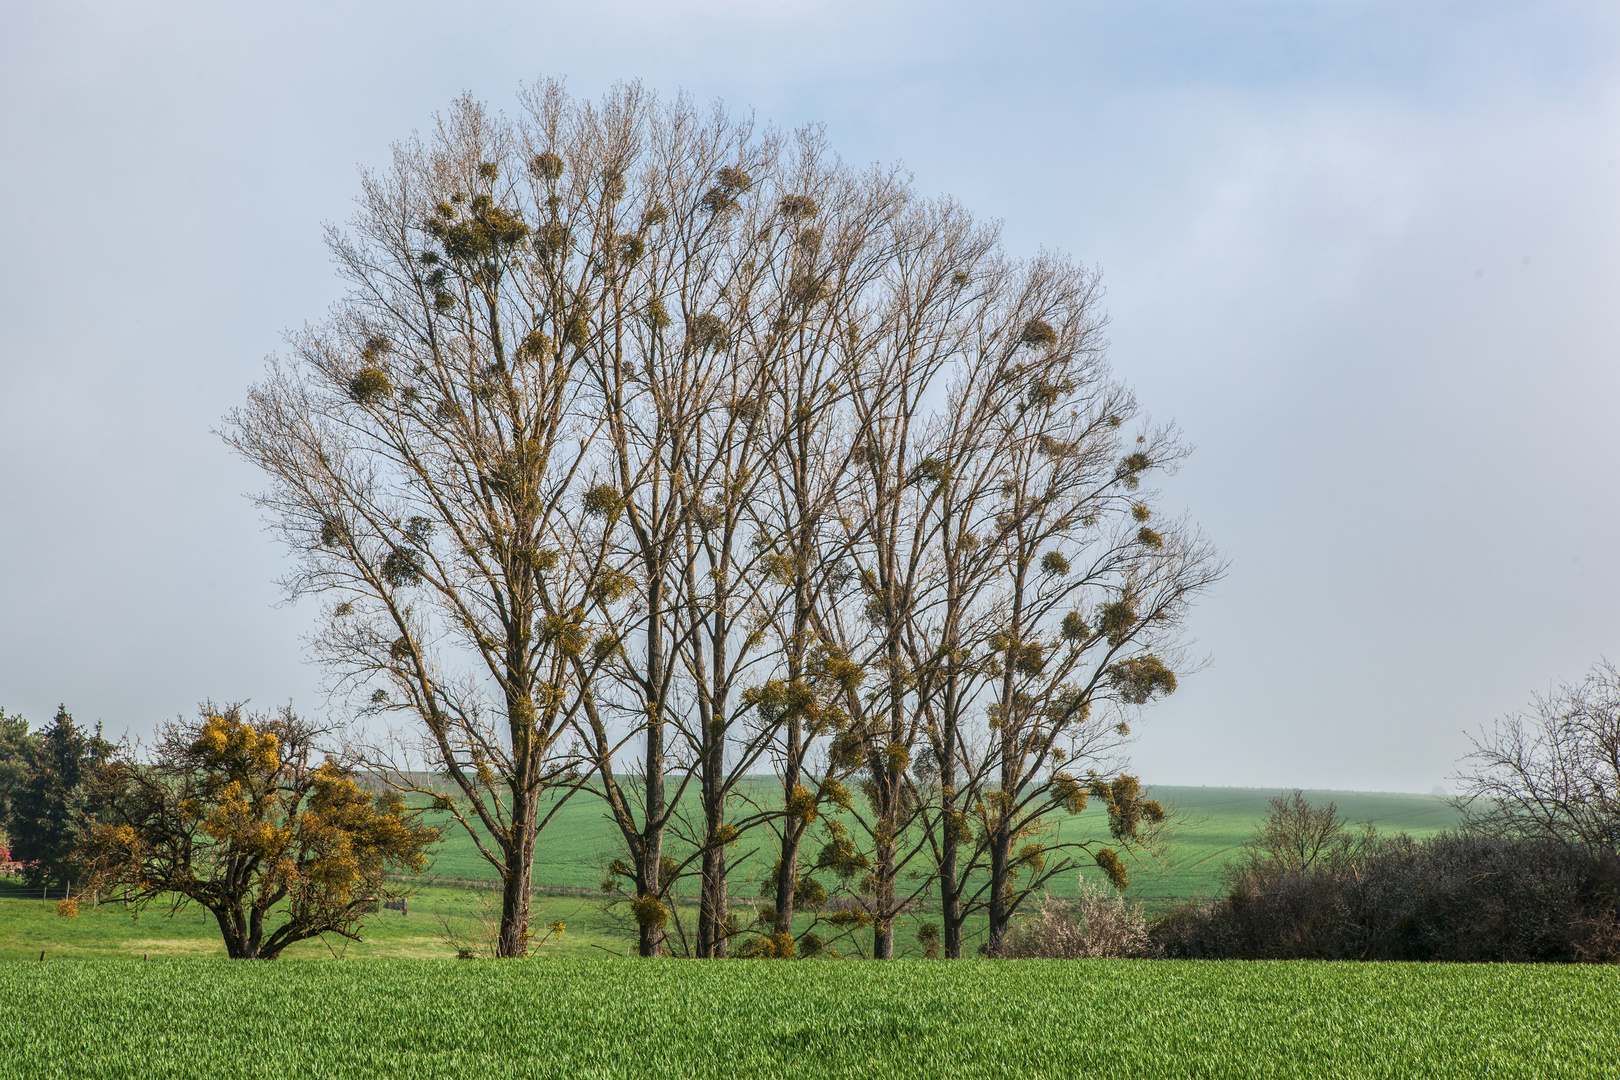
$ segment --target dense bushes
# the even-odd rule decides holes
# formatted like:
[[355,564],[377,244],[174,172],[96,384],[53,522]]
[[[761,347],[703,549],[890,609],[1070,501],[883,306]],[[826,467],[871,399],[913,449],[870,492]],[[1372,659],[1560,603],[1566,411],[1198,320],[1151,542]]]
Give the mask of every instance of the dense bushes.
[[1154,924],[1151,933],[1154,954],[1178,958],[1423,960],[1465,961],[1620,962],[1620,858],[1550,840],[1455,832],[1420,842],[1403,836],[1365,841],[1343,855],[1300,870],[1255,859],[1237,871],[1227,896],[1213,903],[1184,906]]

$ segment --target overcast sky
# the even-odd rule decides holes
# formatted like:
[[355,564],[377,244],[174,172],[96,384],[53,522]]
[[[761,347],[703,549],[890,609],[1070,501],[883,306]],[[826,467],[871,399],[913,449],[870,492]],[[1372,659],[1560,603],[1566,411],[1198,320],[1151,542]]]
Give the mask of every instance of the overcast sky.
[[1195,614],[1192,628],[1211,664],[1145,717],[1134,758],[1149,782],[1425,791],[1448,780],[1472,730],[1620,650],[1620,166],[1620,8],[1611,3],[963,3],[461,3],[93,4],[0,0],[0,705],[43,723],[63,701],[78,719],[137,734],[208,697],[325,707],[301,643],[314,607],[278,605],[282,557],[246,497],[260,482],[210,434],[292,327],[319,317],[339,293],[320,230],[349,216],[360,166],[374,166],[462,90],[509,108],[519,83],[556,75],[587,97],[627,78],[739,107],[786,126],[822,120],[846,160],[904,162],[922,191],[951,193],[981,216],[1000,219],[1015,255],[1054,247],[1104,271],[1114,362],[1155,418],[1177,420],[1198,450],[1168,490],[1231,559],[1231,572]]

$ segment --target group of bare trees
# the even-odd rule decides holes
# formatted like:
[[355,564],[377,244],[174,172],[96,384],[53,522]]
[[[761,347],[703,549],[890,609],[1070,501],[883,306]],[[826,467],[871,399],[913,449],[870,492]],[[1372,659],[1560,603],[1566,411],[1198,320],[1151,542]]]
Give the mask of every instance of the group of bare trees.
[[[936,895],[942,919],[922,931],[931,947],[958,957],[967,921],[986,917],[995,953],[1023,900],[1084,854],[1119,880],[1117,853],[1060,831],[1059,821],[1097,799],[1121,843],[1133,843],[1164,814],[1118,766],[1134,709],[1175,689],[1183,614],[1222,566],[1189,522],[1162,519],[1140,480],[1187,453],[1173,428],[1151,426],[1105,364],[1097,274],[1057,257],[1007,258],[995,231],[949,200],[920,198],[899,170],[845,166],[814,127],[787,134],[627,85],[590,104],[541,83],[508,119],[464,98],[365,183],[351,230],[329,236],[349,292],[324,323],[306,328],[225,426],[226,441],[271,478],[262,499],[298,560],[289,591],[327,599],[315,652],[371,720],[373,763],[462,823],[505,882],[500,954],[524,953],[535,838],[570,795],[599,798],[623,839],[607,873],[637,918],[641,952],[812,954],[834,937],[869,932],[872,956],[892,956],[897,913]],[[738,848],[773,866],[759,918],[745,926],[729,908]],[[675,901],[696,892],[696,927],[689,930]],[[774,797],[743,777],[775,775]]]

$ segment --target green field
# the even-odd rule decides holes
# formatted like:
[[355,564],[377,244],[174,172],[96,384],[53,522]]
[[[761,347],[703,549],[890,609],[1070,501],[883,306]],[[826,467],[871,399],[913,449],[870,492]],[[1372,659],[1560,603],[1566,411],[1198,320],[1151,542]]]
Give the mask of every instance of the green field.
[[[75,920],[57,917],[54,903],[0,878],[0,961],[36,960],[42,950],[51,959],[118,959],[221,956],[224,948],[213,918],[196,906],[172,919],[156,908],[135,917],[117,905],[85,910]],[[285,958],[447,958],[456,952],[449,938],[476,939],[498,909],[493,873],[464,835],[452,832],[438,850],[428,877],[414,883],[409,916],[382,911],[365,922],[360,943],[334,939],[309,941],[290,947]],[[541,953],[565,956],[623,954],[633,935],[626,915],[606,910],[597,891],[606,859],[616,856],[617,832],[595,804],[583,798],[564,807],[540,840],[534,878],[541,889],[534,902],[533,923],[537,934],[554,921],[565,922],[567,930],[540,948]],[[1129,895],[1154,911],[1173,901],[1215,891],[1219,866],[1247,839],[1273,790],[1160,787],[1154,793],[1186,818],[1162,861],[1136,861]],[[1428,796],[1312,792],[1313,801],[1335,800],[1349,819],[1370,821],[1382,829],[1426,836],[1456,821],[1454,813],[1441,799]],[[759,841],[745,840],[738,849],[739,858],[732,878],[739,913],[757,899],[759,872],[770,864]],[[915,925],[934,918],[931,893],[918,912],[896,921],[896,948],[901,956],[921,954]],[[1102,835],[1103,814],[1093,811],[1062,823],[1063,834]],[[843,955],[860,955],[868,934],[833,944]],[[1049,883],[1053,894],[1068,895],[1077,887],[1077,877],[1066,875]],[[966,927],[970,952],[981,938],[982,917]],[[690,924],[694,911],[684,904],[677,911]]]
[[[41,900],[38,893],[0,878],[0,961],[37,961],[42,950],[50,961],[225,957],[221,934],[212,916],[196,905],[172,917],[156,906],[136,915],[113,903],[92,909],[86,905],[75,919],[57,916],[54,900]],[[410,897],[408,916],[385,910],[366,919],[359,943],[333,936],[293,944],[283,954],[283,959],[451,958],[457,949],[450,939],[473,943],[498,916],[500,897],[493,889],[424,885]],[[602,955],[603,948],[622,955],[633,936],[593,898],[539,894],[534,898],[533,923],[538,938],[552,922],[565,922],[565,932],[537,947],[538,953],[567,956]]]
[[[1158,786],[1151,789],[1152,796],[1179,810],[1185,821],[1162,860],[1142,859],[1133,863],[1131,895],[1154,904],[1215,892],[1219,867],[1248,839],[1256,822],[1265,815],[1267,798],[1284,792],[1279,789]],[[541,836],[537,847],[533,879],[537,884],[591,889],[599,886],[607,860],[623,856],[621,836],[595,799],[580,795],[564,806]],[[1405,831],[1416,837],[1428,836],[1458,821],[1458,814],[1442,799],[1427,795],[1311,791],[1305,794],[1315,803],[1336,802],[1341,812],[1352,821],[1370,821],[1382,831]],[[434,857],[431,873],[443,879],[495,880],[495,874],[462,831],[450,832]],[[760,876],[774,864],[771,834],[763,829],[745,836],[737,849],[732,878],[738,891],[752,896]],[[1106,814],[1094,808],[1058,825],[1062,838],[1106,837]],[[742,790],[764,803],[774,803],[775,789],[768,782],[748,782]],[[1078,885],[1073,877],[1052,881],[1051,892],[1070,896]],[[811,855],[820,840],[811,840]]]
[[[1127,894],[1150,904],[1218,893],[1220,867],[1234,856],[1266,814],[1268,798],[1288,793],[1282,789],[1155,786],[1149,792],[1168,806],[1173,804],[1187,817],[1187,823],[1178,830],[1163,862],[1137,862],[1132,869],[1132,885]],[[1342,815],[1354,823],[1369,822],[1384,833],[1404,832],[1416,838],[1426,838],[1460,823],[1462,817],[1445,799],[1430,795],[1321,791],[1305,791],[1305,796],[1316,806],[1334,802]],[[1097,814],[1082,815],[1080,821],[1096,829]]]
[[187,961],[0,965],[0,1076],[38,1078],[468,1077],[669,1078],[749,1077],[952,1078],[1090,1077],[1131,1078],[1611,1078],[1620,1059],[1620,969],[1585,967],[1082,961],[709,964],[546,959],[495,964],[394,960],[353,963]]

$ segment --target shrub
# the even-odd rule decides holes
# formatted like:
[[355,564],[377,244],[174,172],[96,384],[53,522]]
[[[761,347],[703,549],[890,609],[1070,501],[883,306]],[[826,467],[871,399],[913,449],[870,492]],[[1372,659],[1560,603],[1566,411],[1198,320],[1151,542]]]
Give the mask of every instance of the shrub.
[[1154,945],[1167,957],[1217,959],[1342,959],[1483,962],[1620,962],[1620,857],[1545,839],[1523,839],[1475,833],[1449,833],[1421,842],[1402,836],[1368,841],[1352,851],[1299,869],[1276,862],[1251,862],[1219,901],[1183,906],[1153,925]]
[[1007,957],[1060,959],[1141,957],[1151,954],[1152,945],[1145,916],[1117,892],[1091,883],[1082,876],[1078,897],[1072,901],[1049,897],[1044,898],[1035,916],[1012,930],[1003,948]]

